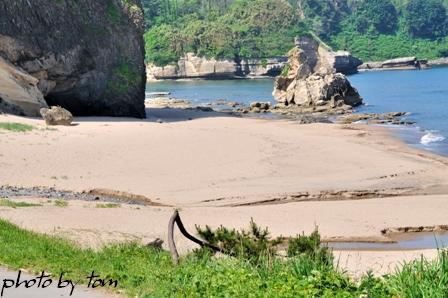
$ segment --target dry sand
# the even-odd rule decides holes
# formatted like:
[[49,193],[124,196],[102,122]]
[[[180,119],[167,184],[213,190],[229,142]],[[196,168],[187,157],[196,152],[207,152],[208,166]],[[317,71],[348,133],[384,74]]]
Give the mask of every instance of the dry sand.
[[[32,124],[40,128],[27,133],[0,132],[0,185],[30,186],[53,186],[59,189],[79,191],[95,188],[113,189],[146,196],[159,203],[182,208],[182,216],[190,230],[196,224],[225,225],[231,227],[246,227],[251,217],[262,226],[268,226],[274,235],[292,236],[303,231],[310,232],[317,225],[325,238],[364,239],[381,240],[381,230],[394,227],[448,225],[448,159],[410,148],[390,136],[386,129],[361,125],[344,125],[324,124],[298,125],[292,122],[228,117],[212,113],[155,109],[150,111],[150,120],[99,118],[78,118],[76,126],[46,130],[42,121],[10,116],[0,116],[0,122],[18,122]],[[98,242],[137,238],[147,241],[156,237],[165,239],[167,222],[173,207],[129,206],[113,209],[96,209],[93,203],[74,201],[66,208],[58,208],[48,203],[43,207],[28,209],[0,209],[0,216],[24,227],[43,232],[62,234],[88,245],[98,245]],[[435,250],[399,252],[341,252],[339,261],[341,266],[356,274],[369,268],[379,273],[387,272],[403,260],[408,260],[422,253],[430,257],[435,255]],[[192,247],[179,237],[179,245],[184,250]],[[156,123],[160,117],[165,123]]]

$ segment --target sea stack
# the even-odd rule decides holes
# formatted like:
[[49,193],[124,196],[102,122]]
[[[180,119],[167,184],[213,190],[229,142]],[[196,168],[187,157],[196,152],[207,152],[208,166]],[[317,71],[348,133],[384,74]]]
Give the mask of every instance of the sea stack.
[[[276,100],[287,105],[295,105],[303,107],[318,107],[322,111],[324,107],[329,111],[336,108],[346,107],[346,109],[361,105],[363,101],[357,90],[352,86],[344,74],[337,71],[340,60],[336,59],[338,53],[332,52],[329,48],[310,36],[303,36],[296,39],[296,45],[288,54],[288,64],[281,75],[276,78],[274,90],[273,94]],[[345,61],[355,61],[348,58]],[[361,62],[356,60],[355,64]]]
[[[2,0],[0,6],[0,14],[2,21],[0,25],[0,86],[15,86],[21,90],[3,88],[0,94],[0,109],[20,115],[37,116],[41,107],[52,106],[61,106],[75,115],[83,115],[145,117],[144,96],[146,80],[144,57],[145,53],[143,40],[144,24],[142,8],[139,0],[113,0],[103,1],[89,0],[67,1],[41,0],[26,1]],[[20,74],[20,78],[11,79],[11,74]],[[26,98],[21,98],[16,94],[25,94]]]

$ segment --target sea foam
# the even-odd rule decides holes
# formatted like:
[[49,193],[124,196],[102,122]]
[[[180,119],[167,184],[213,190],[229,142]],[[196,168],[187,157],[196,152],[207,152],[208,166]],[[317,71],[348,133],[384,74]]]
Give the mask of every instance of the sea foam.
[[435,131],[429,131],[421,138],[420,142],[421,144],[426,146],[432,144],[430,143],[440,142],[445,140],[445,137]]

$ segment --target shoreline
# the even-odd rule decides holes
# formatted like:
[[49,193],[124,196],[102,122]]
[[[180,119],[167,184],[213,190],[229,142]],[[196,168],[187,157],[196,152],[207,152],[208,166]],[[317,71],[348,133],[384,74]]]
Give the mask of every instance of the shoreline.
[[[80,192],[95,188],[126,192],[130,195],[141,196],[157,204],[144,206],[128,205],[129,201],[117,201],[124,207],[115,209],[83,208],[102,202],[102,198],[88,202],[84,200],[69,201],[76,212],[51,206],[43,208],[5,210],[0,207],[0,217],[30,229],[51,234],[59,226],[71,239],[83,241],[87,225],[91,224],[88,239],[104,239],[110,241],[135,237],[145,239],[164,236],[168,219],[173,207],[181,208],[190,231],[197,224],[223,225],[238,228],[245,228],[252,217],[262,226],[266,226],[276,235],[291,236],[304,232],[309,233],[317,224],[324,239],[384,239],[380,232],[387,228],[446,225],[443,220],[448,208],[448,158],[413,148],[394,136],[388,128],[363,124],[319,124],[299,125],[291,121],[231,117],[196,111],[185,111],[173,109],[150,109],[146,120],[119,118],[84,117],[75,119],[76,126],[45,130],[41,120],[12,116],[0,115],[0,122],[19,122],[34,125],[37,129],[28,133],[16,133],[0,131],[0,164],[3,169],[0,176],[3,185],[30,187],[43,186]],[[360,272],[380,256],[378,252],[354,251],[337,251],[345,261],[347,269]],[[385,263],[396,264],[415,255],[416,251],[388,251]],[[192,247],[178,239],[181,251]],[[19,199],[39,200],[32,193]],[[429,256],[435,256],[433,249],[422,252]],[[115,225],[117,217],[127,219]],[[163,118],[165,123],[156,123],[158,118]],[[89,218],[101,219],[94,224]],[[376,271],[381,273],[383,269],[374,266]]]

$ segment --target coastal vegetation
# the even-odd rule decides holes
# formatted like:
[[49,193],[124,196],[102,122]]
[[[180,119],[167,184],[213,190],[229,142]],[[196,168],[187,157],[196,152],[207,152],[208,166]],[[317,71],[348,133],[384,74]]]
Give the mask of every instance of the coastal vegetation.
[[448,26],[446,6],[448,1],[436,0],[362,0],[358,1],[348,0],[331,1],[327,0],[228,0],[224,1],[210,0],[158,0],[154,1],[144,0],[143,3],[146,14],[146,60],[160,66],[176,62],[184,53],[193,52],[200,56],[232,59],[263,58],[284,55],[293,45],[295,36],[308,32],[314,33],[335,50],[349,50],[356,56],[366,61],[384,60],[401,56],[414,56],[431,59],[448,55]]
[[24,124],[18,123],[7,122],[4,122],[0,123],[0,130],[6,130],[16,132],[25,132],[33,130],[35,128],[31,125]]
[[[117,290],[129,297],[300,297],[446,297],[448,293],[448,252],[440,251],[437,260],[429,261],[422,258],[405,265],[394,274],[376,278],[372,273],[366,273],[360,280],[356,282],[326,259],[317,257],[316,248],[320,248],[318,233],[310,236],[301,236],[294,246],[295,253],[289,257],[280,257],[263,249],[255,250],[248,255],[242,254],[231,257],[215,257],[207,251],[195,252],[183,257],[179,266],[172,265],[170,253],[135,243],[119,244],[108,246],[100,250],[82,249],[75,244],[63,239],[24,230],[4,220],[0,220],[0,263],[14,269],[25,268],[37,273],[43,270],[57,276],[63,272],[65,277],[84,283],[93,270],[102,277],[119,281]],[[252,236],[235,231],[245,242],[254,244]],[[270,239],[264,230],[255,230],[255,234],[259,232],[263,243]],[[225,229],[217,230],[207,229],[209,237],[218,236]],[[225,230],[227,245],[234,238],[226,234],[231,230]]]
[[0,207],[17,208],[33,207],[37,207],[42,206],[41,204],[37,204],[24,202],[20,201],[15,201],[4,198],[1,198],[0,201]]
[[55,200],[54,203],[55,206],[58,207],[67,207],[69,205],[68,201],[64,200]]

